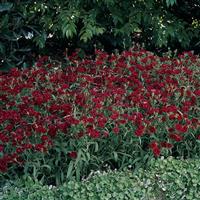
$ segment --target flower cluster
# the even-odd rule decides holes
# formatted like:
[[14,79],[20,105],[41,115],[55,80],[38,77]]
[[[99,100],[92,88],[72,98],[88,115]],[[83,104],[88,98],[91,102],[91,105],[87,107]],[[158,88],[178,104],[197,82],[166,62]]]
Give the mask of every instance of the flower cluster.
[[[70,64],[66,66],[58,67],[51,63],[47,56],[41,57],[33,68],[20,70],[14,67],[8,74],[0,73],[0,171],[5,172],[10,164],[15,163],[21,164],[24,162],[21,158],[24,152],[30,151],[46,153],[53,146],[58,134],[63,136],[63,138],[74,138],[77,140],[86,137],[96,140],[100,138],[106,140],[110,137],[124,136],[128,135],[139,140],[147,137],[149,145],[147,145],[157,157],[161,154],[163,149],[171,149],[176,144],[185,140],[189,134],[196,133],[196,135],[192,134],[194,138],[199,139],[198,130],[200,126],[199,114],[200,84],[199,80],[200,74],[199,70],[200,64],[199,58],[190,52],[186,52],[182,54],[177,58],[159,57],[150,52],[143,50],[133,50],[125,51],[120,54],[108,54],[102,51],[96,50],[95,59],[93,60],[88,58],[80,59],[76,53],[68,57]],[[74,149],[66,154],[74,160],[77,156],[77,149]]]

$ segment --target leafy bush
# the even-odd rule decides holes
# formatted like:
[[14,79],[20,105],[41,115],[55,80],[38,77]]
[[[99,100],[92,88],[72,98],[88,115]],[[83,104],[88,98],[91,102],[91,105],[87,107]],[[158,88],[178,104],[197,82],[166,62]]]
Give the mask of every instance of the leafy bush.
[[[144,45],[154,51],[158,48],[170,47],[174,49],[188,48],[193,49],[199,49],[199,36],[200,32],[199,19],[199,0],[189,0],[180,2],[175,0],[158,1],[154,0],[142,1],[138,0],[122,2],[119,0],[84,1],[80,0],[61,1],[63,0],[36,1],[30,0],[28,1],[16,1],[14,4],[9,2],[0,4],[0,45],[1,61],[4,61],[3,65],[10,66],[16,64],[20,65],[26,58],[22,59],[25,52],[35,49],[35,45],[41,48],[45,47],[46,43],[50,44],[50,52],[56,46],[58,50],[61,45],[63,49],[67,47],[79,47],[92,50],[94,45],[97,45],[99,48],[103,46],[107,50],[112,50],[115,48],[123,49],[132,46],[133,41],[146,44]],[[56,45],[60,43],[59,48]]]
[[160,199],[158,200],[179,199],[198,199],[200,194],[199,190],[200,186],[199,180],[200,176],[199,170],[200,166],[199,160],[177,160],[170,158],[168,158],[163,160],[159,159],[158,160],[152,159],[148,165],[141,168],[137,171],[132,173],[131,171],[119,172],[102,173],[98,173],[94,176],[85,182],[79,183],[75,182],[71,182],[60,187],[58,191],[60,195],[59,198],[64,200],[65,199],[73,200],[83,198],[83,199],[100,200],[108,199],[123,200],[127,199],[140,200],[142,199],[147,200]]
[[7,70],[13,67],[20,66],[25,66],[31,63],[28,63],[28,59],[32,58],[31,55],[31,51],[34,51],[34,46],[31,40],[30,41],[30,36],[34,29],[35,38],[39,35],[40,29],[36,21],[35,25],[33,19],[37,15],[27,10],[27,5],[28,1],[19,3],[17,0],[16,3],[12,3],[8,2],[4,3],[0,3],[0,64],[1,70]]
[[58,198],[55,198],[55,193],[54,189],[49,186],[46,185],[46,186],[43,185],[37,181],[34,181],[30,178],[26,178],[28,179],[20,179],[16,181],[7,181],[5,185],[4,184],[0,190],[1,197],[0,198],[2,200],[13,200],[11,199],[20,200],[55,200]]
[[0,171],[8,175],[24,173],[28,175],[31,174],[35,177],[49,183],[59,184],[76,176],[78,180],[89,174],[91,170],[103,169],[106,164],[114,168],[121,169],[129,165],[133,165],[138,162],[144,163],[153,156],[165,156],[198,157],[200,148],[199,143],[200,136],[199,129],[200,122],[199,107],[200,86],[199,77],[199,69],[200,63],[199,58],[190,52],[184,53],[177,58],[159,57],[147,51],[136,49],[109,56],[106,52],[96,50],[96,60],[86,59],[80,59],[76,53],[67,58],[70,64],[61,66],[54,65],[48,57],[42,57],[31,70],[12,69],[10,73],[2,74],[0,78],[1,89],[0,94],[1,101],[0,114]]
[[95,172],[90,178],[81,182],[72,181],[65,183],[59,187],[46,186],[36,181],[34,181],[29,178],[25,180],[21,179],[15,182],[9,182],[3,186],[0,192],[1,196],[0,199],[4,200],[31,200],[35,199],[40,200],[44,199],[53,200],[61,199],[74,200],[80,199],[95,200],[149,200],[157,199],[159,200],[182,199],[188,200],[199,199],[200,193],[200,184],[199,182],[200,176],[199,172],[200,166],[199,160],[177,160],[170,158],[168,158],[163,160],[159,159],[158,160],[152,159],[145,171],[142,167],[134,173],[128,170],[122,171]]

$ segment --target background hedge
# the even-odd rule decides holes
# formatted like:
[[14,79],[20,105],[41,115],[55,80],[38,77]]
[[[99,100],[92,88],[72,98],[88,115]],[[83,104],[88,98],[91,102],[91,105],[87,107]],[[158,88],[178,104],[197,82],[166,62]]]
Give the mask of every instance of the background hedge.
[[67,1],[57,0],[40,1],[34,0],[28,0],[8,1],[4,0],[0,5],[0,60],[5,69],[15,66],[27,66],[30,60],[34,58],[35,54],[48,53],[56,54],[63,52],[65,48],[75,49],[76,48],[81,48],[90,53],[94,51],[94,46],[105,48],[106,51],[111,51],[116,48],[123,49],[132,46],[133,42],[137,42],[144,45],[148,50],[155,51],[167,50],[167,48],[182,50],[187,49],[195,49],[198,53],[200,43],[199,39],[200,29],[200,4],[199,0],[187,0],[183,1],[175,0],[164,0],[160,1],[154,0],[128,0],[124,1],[116,0],[71,0]]

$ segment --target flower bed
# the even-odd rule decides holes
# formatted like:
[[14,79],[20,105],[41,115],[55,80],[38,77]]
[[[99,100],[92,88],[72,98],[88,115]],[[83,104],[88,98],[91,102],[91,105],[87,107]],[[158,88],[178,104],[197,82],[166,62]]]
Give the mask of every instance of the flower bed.
[[110,55],[101,51],[96,51],[95,59],[79,59],[77,52],[67,58],[70,64],[56,67],[47,56],[41,57],[33,68],[20,70],[13,68],[9,74],[1,74],[0,79],[1,88],[0,93],[0,171],[6,175],[23,173],[30,174],[37,178],[46,179],[50,182],[56,181],[57,184],[70,179],[75,175],[77,179],[88,175],[90,171],[104,168],[105,164],[115,168],[121,168],[140,162],[145,162],[153,156],[172,156],[195,157],[200,149],[199,141],[200,137],[199,127],[200,81],[200,60],[190,52],[186,52],[176,58],[159,57],[146,50],[132,50]]

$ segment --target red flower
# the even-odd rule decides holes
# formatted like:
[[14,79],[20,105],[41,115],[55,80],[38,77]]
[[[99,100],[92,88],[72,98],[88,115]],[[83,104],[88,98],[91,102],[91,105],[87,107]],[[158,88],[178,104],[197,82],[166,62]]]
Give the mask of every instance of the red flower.
[[94,118],[92,117],[88,117],[87,119],[87,117],[83,120],[86,120],[83,122],[88,123],[94,123]]
[[17,78],[18,77],[22,74],[21,73],[19,69],[17,68],[12,68],[10,72],[12,76]]
[[156,128],[153,126],[149,126],[149,130],[151,133],[155,133],[156,132]]
[[19,147],[16,149],[17,154],[18,153],[19,154],[23,152],[25,150],[23,148]]
[[170,143],[166,142],[162,142],[160,143],[161,147],[168,148],[169,148],[169,149],[173,147],[174,146]]
[[0,152],[3,152],[4,148],[4,146],[2,145],[0,145]]
[[25,150],[32,149],[33,145],[31,144],[23,144],[22,146]]
[[197,139],[200,140],[200,135],[197,135]]
[[9,137],[5,135],[2,133],[0,133],[0,142],[1,140],[4,144],[5,143],[9,142]]
[[121,119],[116,122],[119,124],[126,124],[127,122],[127,120],[125,119]]
[[89,131],[89,136],[93,138],[99,138],[100,136],[100,135],[99,131],[98,131],[93,128],[89,128],[88,133]]
[[162,122],[165,122],[166,121],[166,117],[164,116],[161,118]]
[[155,141],[154,141],[150,143],[149,146],[151,149],[158,148],[158,143]]
[[98,123],[99,127],[103,128],[107,122],[107,119],[105,117],[101,117],[97,119],[98,121]]
[[41,125],[37,126],[35,124],[35,131],[38,133],[46,133],[47,132],[46,128]]
[[57,125],[58,129],[59,129],[63,132],[66,133],[67,128],[69,127],[69,123],[67,122],[63,123],[61,123]]
[[35,150],[42,152],[45,152],[47,150],[45,146],[43,145],[45,144],[35,144]]
[[11,132],[13,128],[13,125],[12,124],[8,124],[5,128],[5,130],[8,130],[6,131]]
[[150,107],[150,105],[148,101],[144,101],[141,103],[141,107],[145,109],[149,109]]
[[80,138],[84,136],[84,132],[79,132],[76,137],[76,138]]
[[151,148],[155,156],[158,157],[159,156],[161,152],[160,153],[160,149],[157,142],[153,141],[154,142],[150,143],[149,147]]
[[5,173],[7,171],[8,165],[7,161],[3,158],[1,158],[0,161],[0,172]]
[[106,139],[109,135],[109,132],[105,131],[104,130],[103,135]]
[[109,117],[113,120],[114,120],[118,119],[119,115],[120,114],[116,111],[113,111],[113,114]]
[[186,93],[188,97],[190,97],[192,93],[190,90],[187,90]]
[[161,153],[159,148],[154,148],[153,151],[155,157],[158,157],[160,154]]
[[64,84],[61,85],[62,90],[63,89],[65,89],[69,88],[69,85],[64,83]]
[[76,151],[72,151],[68,153],[68,156],[73,159],[76,159],[77,157],[77,152]]
[[66,104],[61,105],[61,109],[62,109],[65,115],[69,115],[71,113],[72,109],[71,105],[66,103]]
[[42,135],[41,138],[42,141],[45,142],[49,140],[48,136],[46,135]]
[[176,124],[175,127],[176,130],[182,133],[188,132],[186,131],[188,130],[187,125]]
[[75,102],[77,105],[84,106],[86,100],[84,94],[78,93],[76,96]]
[[116,126],[113,128],[113,132],[116,134],[118,134],[120,130],[118,126]]
[[169,105],[171,106],[167,106],[162,108],[162,112],[175,112],[173,113],[177,112],[177,107],[174,105]]
[[182,141],[183,139],[183,137],[177,134],[173,134],[173,133],[169,135],[170,138],[178,142]]
[[139,137],[143,135],[144,133],[144,126],[140,125],[135,132],[135,135]]
[[192,118],[191,122],[192,120],[192,123],[198,123],[199,120],[196,118]]
[[175,129],[173,128],[168,128],[168,131],[171,133],[175,131]]
[[56,127],[58,126],[52,125],[49,126],[48,135],[52,136],[50,137],[55,137],[57,133],[58,128]]
[[176,115],[175,114],[171,114],[170,116],[169,114],[169,119],[172,120],[176,119]]
[[200,96],[200,90],[195,90],[194,93],[196,96]]

